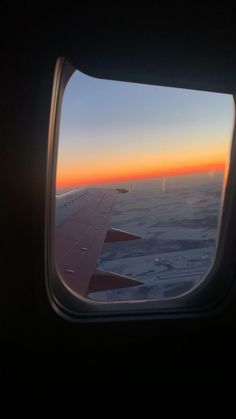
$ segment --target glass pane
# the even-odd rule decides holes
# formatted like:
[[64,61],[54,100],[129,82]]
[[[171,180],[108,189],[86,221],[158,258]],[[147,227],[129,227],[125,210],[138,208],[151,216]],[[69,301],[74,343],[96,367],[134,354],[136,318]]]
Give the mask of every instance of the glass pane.
[[205,278],[214,261],[223,195],[224,175],[230,148],[234,111],[231,95],[97,79],[77,71],[70,80],[64,95],[58,154],[55,240],[57,264],[61,277],[74,292],[95,300],[106,301],[163,299],[176,297],[191,290]]

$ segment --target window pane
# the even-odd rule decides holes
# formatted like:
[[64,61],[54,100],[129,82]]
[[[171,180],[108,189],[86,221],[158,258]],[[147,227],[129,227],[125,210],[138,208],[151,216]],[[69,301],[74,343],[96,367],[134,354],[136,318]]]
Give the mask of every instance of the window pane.
[[191,290],[203,280],[214,262],[223,196],[224,174],[230,148],[233,120],[233,103],[231,95],[96,79],[76,71],[68,84],[63,101],[57,171],[57,189],[55,238],[57,265],[62,277],[69,287],[79,294],[97,300],[105,301],[165,299],[178,296]]

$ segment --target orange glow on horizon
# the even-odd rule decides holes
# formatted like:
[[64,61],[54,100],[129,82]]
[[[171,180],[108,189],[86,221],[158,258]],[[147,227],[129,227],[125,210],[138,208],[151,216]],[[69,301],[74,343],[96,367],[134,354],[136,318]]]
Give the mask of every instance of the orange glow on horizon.
[[115,173],[103,170],[103,171],[94,170],[89,173],[87,169],[83,174],[83,168],[81,168],[81,174],[75,173],[75,170],[58,170],[57,172],[56,189],[80,186],[121,182],[132,180],[139,180],[167,176],[175,176],[179,175],[219,171],[224,171],[225,167],[225,163],[219,160],[218,162],[180,167],[168,167],[157,170],[149,170],[145,169],[137,171],[133,170],[124,170],[119,172],[117,169]]

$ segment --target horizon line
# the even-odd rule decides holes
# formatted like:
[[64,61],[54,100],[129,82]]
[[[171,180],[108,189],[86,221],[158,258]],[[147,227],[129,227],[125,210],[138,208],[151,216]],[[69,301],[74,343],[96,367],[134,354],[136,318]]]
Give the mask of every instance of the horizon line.
[[219,172],[224,171],[226,164],[227,163],[219,162],[217,163],[211,163],[203,165],[197,166],[191,166],[183,168],[176,168],[169,170],[163,170],[155,173],[151,172],[146,174],[147,175],[135,174],[128,176],[126,175],[113,178],[109,177],[109,178],[104,177],[97,180],[91,180],[80,183],[79,180],[73,180],[69,182],[56,182],[56,189],[72,187],[75,187],[104,184],[115,183],[138,180],[142,180],[156,178],[165,177],[178,176],[192,174],[196,173]]

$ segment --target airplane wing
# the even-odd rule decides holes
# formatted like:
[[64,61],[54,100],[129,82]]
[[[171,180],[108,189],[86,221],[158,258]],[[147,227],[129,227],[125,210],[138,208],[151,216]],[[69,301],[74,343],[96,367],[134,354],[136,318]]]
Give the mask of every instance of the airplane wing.
[[[125,231],[110,228],[111,219],[113,206],[118,193],[129,192],[123,189],[88,188],[71,198],[65,203],[59,207],[60,214],[59,215],[63,221],[55,227],[55,253],[57,266],[65,283],[77,293],[84,296],[89,292],[100,291],[108,289],[129,287],[142,284],[142,282],[126,276],[117,274],[111,272],[99,271],[96,267],[96,261],[100,254],[104,242],[109,242],[125,240],[132,240],[141,238]],[[76,200],[76,212],[70,209]],[[63,212],[69,211],[69,217],[65,219]]]

